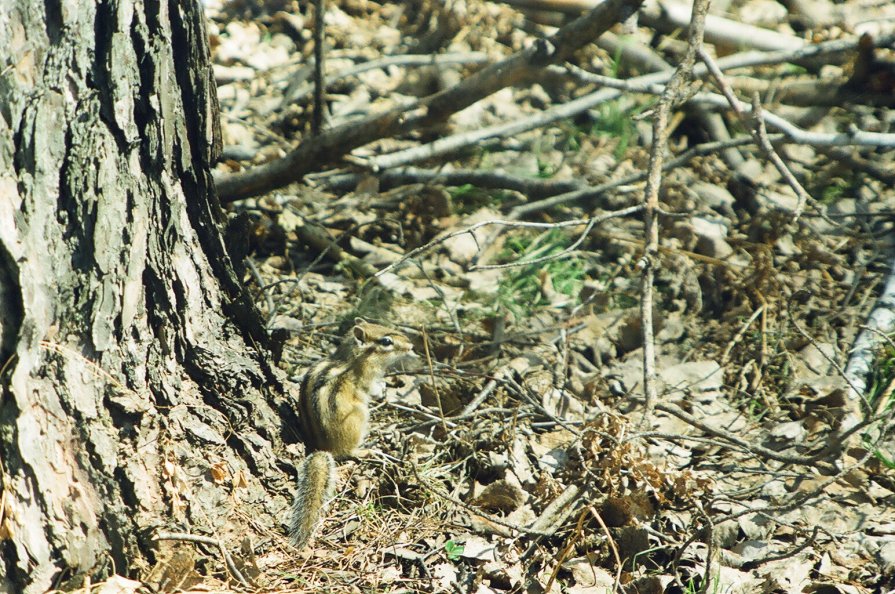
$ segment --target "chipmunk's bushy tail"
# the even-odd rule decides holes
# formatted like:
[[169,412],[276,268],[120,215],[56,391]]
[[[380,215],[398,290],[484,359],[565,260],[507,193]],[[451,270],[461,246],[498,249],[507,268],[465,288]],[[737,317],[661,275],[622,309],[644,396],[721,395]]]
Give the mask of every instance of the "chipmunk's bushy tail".
[[301,549],[307,544],[322,516],[322,512],[328,500],[332,497],[335,480],[335,462],[330,452],[318,451],[306,457],[298,468],[297,486],[289,521],[289,534],[292,544]]

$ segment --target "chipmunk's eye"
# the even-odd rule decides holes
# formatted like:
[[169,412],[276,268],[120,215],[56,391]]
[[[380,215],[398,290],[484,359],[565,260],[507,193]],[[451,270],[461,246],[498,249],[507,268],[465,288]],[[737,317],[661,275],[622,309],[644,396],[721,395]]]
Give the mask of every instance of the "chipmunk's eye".
[[378,344],[385,347],[389,347],[393,345],[393,340],[392,338],[388,336],[384,336],[378,340]]

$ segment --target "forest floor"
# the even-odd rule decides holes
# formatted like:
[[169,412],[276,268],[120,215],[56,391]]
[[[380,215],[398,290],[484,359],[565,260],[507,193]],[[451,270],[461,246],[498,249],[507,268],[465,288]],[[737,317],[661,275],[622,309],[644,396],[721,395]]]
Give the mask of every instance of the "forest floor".
[[[748,106],[756,93],[764,111],[807,133],[797,138],[767,125],[780,168],[748,132],[754,122],[693,93],[721,93],[719,82],[704,73],[671,112],[659,199],[657,250],[645,268],[644,194],[657,110],[656,94],[600,87],[594,74],[626,81],[682,62],[688,35],[671,14],[650,3],[638,24],[621,26],[519,86],[506,86],[437,124],[390,135],[339,156],[294,184],[243,200],[221,197],[232,216],[247,216],[251,230],[246,281],[271,332],[289,331],[282,367],[295,377],[330,352],[356,315],[395,326],[414,338],[420,358],[389,375],[384,397],[374,402],[368,446],[381,454],[340,464],[338,492],[313,543],[303,552],[290,547],[283,531],[267,531],[243,555],[248,578],[263,591],[400,592],[879,592],[895,590],[895,443],[890,432],[895,346],[888,336],[855,350],[876,302],[886,284],[893,257],[895,59],[891,48],[895,3],[869,0],[715,1],[705,30],[707,51],[717,59],[762,48],[774,59],[724,72],[725,85]],[[585,10],[588,2],[527,1],[528,9],[478,0],[384,2],[350,0],[326,4],[327,131],[452,87],[477,71],[541,40]],[[313,7],[293,0],[207,2],[225,145],[219,173],[233,175],[279,159],[300,143],[313,143]],[[212,552],[193,589],[240,588]],[[645,358],[641,286],[649,274],[654,351]],[[798,53],[803,43],[849,41],[848,50],[808,58]],[[656,399],[646,405],[644,362],[650,360]],[[302,456],[299,445],[283,454],[289,465]],[[294,477],[283,472],[283,501]],[[589,96],[585,107],[556,110]],[[765,41],[751,26],[774,35]]]

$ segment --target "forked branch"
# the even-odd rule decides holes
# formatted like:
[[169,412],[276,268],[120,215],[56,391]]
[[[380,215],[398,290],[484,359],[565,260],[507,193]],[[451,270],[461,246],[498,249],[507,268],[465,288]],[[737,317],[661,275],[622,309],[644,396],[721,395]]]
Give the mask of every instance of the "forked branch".
[[524,83],[537,73],[541,67],[564,62],[579,48],[597,38],[613,25],[626,19],[639,8],[644,0],[607,0],[585,15],[558,30],[552,37],[538,42],[512,55],[506,59],[483,69],[454,87],[423,99],[409,106],[403,106],[334,128],[315,137],[312,142],[304,142],[283,158],[241,173],[228,175],[216,181],[221,201],[230,201],[255,195],[280,187],[301,179],[304,175],[340,158],[352,150],[379,139],[396,135],[444,121],[451,115],[505,87]]

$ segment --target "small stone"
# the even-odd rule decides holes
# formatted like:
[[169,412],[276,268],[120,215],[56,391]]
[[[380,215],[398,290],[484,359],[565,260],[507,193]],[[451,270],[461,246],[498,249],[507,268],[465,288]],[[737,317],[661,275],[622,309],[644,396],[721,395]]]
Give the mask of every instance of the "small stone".
[[776,210],[782,210],[791,213],[795,213],[799,205],[799,199],[790,189],[789,193],[785,193],[773,191],[766,191],[761,193],[763,200],[767,205]]
[[727,227],[722,223],[710,220],[700,217],[692,217],[690,220],[693,230],[697,237],[696,252],[714,258],[723,259],[733,254],[734,250],[726,241],[727,235]]
[[877,556],[880,563],[880,569],[885,573],[891,575],[895,570],[895,541],[889,541],[881,546],[877,552]]
[[830,214],[837,215],[853,215],[866,209],[860,208],[859,207],[857,200],[853,198],[843,198],[838,200],[829,207]]
[[772,0],[749,0],[739,10],[740,18],[744,23],[761,26],[775,26],[784,21],[787,15],[787,11],[785,7],[778,3]]
[[726,188],[713,184],[705,182],[696,182],[691,189],[698,197],[702,203],[719,213],[730,216],[734,214],[733,207],[735,203],[735,198]]

